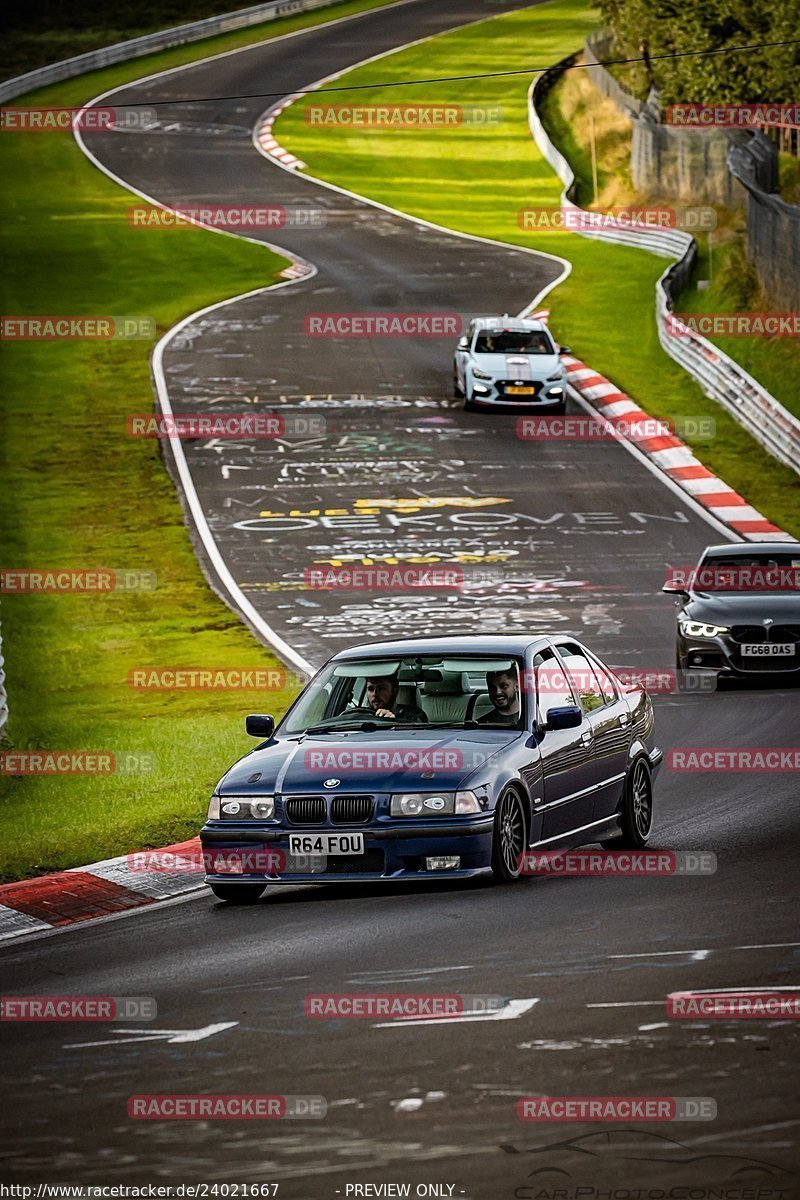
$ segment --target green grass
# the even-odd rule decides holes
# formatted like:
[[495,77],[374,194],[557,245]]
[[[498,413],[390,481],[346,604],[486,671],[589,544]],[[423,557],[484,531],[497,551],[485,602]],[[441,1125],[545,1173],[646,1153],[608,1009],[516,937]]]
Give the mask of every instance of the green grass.
[[[540,105],[540,115],[551,139],[571,165],[576,181],[572,198],[583,207],[608,207],[618,204],[630,203],[635,195],[631,178],[630,158],[632,137],[630,124],[619,112],[611,100],[603,96],[592,85],[590,72],[578,69],[565,72],[554,87],[546,93]],[[597,164],[598,195],[595,200],[591,158],[591,116],[594,128]]]
[[[744,233],[739,238],[712,248],[711,279],[708,288],[699,291],[695,285],[680,296],[675,310],[688,313],[777,312],[779,307],[765,299],[744,256]],[[800,418],[800,347],[796,339],[776,337],[727,337],[714,334],[712,341],[769,390],[790,411]],[[705,238],[696,276],[705,279],[709,278],[709,254]]]
[[[244,733],[242,715],[249,710],[282,713],[298,686],[292,676],[281,691],[267,693],[133,691],[127,685],[128,671],[135,666],[277,667],[276,661],[209,588],[202,575],[157,441],[132,440],[125,435],[125,415],[154,407],[149,370],[151,342],[7,342],[3,346],[4,500],[0,517],[4,568],[123,568],[156,571],[158,587],[152,593],[69,596],[5,594],[2,603],[2,632],[11,715],[7,747],[141,752],[156,756],[156,770],[140,775],[3,778],[0,802],[0,880],[21,878],[192,836],[203,818],[210,789],[229,763],[254,744]],[[183,316],[207,304],[275,281],[287,260],[251,243],[199,230],[139,230],[128,227],[125,209],[140,200],[119,188],[89,163],[68,134],[54,133],[4,137],[2,246],[5,264],[1,311],[7,314],[133,314],[154,317],[159,336]],[[79,104],[107,88],[162,67],[369,6],[360,2],[281,22],[119,66],[37,92],[22,102],[57,105]]]
[[795,205],[800,204],[800,159],[786,152],[779,152],[779,192],[781,196],[787,203]]
[[[288,108],[275,125],[279,141],[308,164],[308,172],[404,211],[458,230],[565,256],[574,264],[571,276],[547,297],[553,327],[560,339],[659,418],[714,417],[717,433],[716,440],[692,442],[696,455],[779,526],[799,535],[797,475],[774,461],[663,352],[658,341],[654,316],[655,284],[667,263],[643,251],[591,242],[574,234],[520,230],[517,213],[524,208],[558,206],[561,185],[533,143],[527,125],[525,76],[398,88],[391,85],[401,79],[498,71],[557,61],[578,48],[598,18],[582,0],[559,0],[467,27],[361,67],[336,82],[338,86],[386,82],[386,86],[369,92],[339,92],[335,102],[349,103],[446,102],[503,105],[504,124],[490,128],[459,126],[432,133],[408,129],[354,129],[306,124],[303,100]],[[504,311],[502,294],[487,298],[488,310]]]

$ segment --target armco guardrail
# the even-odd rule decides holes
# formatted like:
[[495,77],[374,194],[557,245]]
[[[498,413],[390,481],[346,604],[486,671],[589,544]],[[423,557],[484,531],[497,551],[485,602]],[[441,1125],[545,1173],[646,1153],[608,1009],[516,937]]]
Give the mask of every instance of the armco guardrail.
[[265,3],[185,24],[111,45],[42,67],[0,83],[0,102],[22,95],[34,89],[71,78],[110,65],[144,56],[150,53],[199,40],[212,35],[331,5],[337,0],[271,0]]
[[[581,236],[635,247],[678,260],[659,277],[656,287],[656,317],[660,342],[664,350],[699,383],[705,393],[717,402],[776,458],[800,473],[800,421],[737,363],[701,335],[688,331],[677,336],[669,331],[668,322],[675,298],[690,279],[697,253],[696,241],[689,234],[678,230],[638,230],[617,226],[607,218],[601,228],[575,229]],[[529,90],[529,125],[536,145],[564,185],[561,201],[562,210],[581,211],[572,198],[575,188],[574,174],[568,162],[549,139],[538,113],[538,104],[565,68],[576,60],[574,54],[536,77]]]

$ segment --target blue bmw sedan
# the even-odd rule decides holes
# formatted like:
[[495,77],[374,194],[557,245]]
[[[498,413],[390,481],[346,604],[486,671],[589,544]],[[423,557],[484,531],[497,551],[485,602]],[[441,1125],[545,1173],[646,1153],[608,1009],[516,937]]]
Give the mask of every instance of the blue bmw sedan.
[[218,899],[247,904],[258,900],[268,884],[449,879],[491,874],[502,883],[520,878],[528,852],[562,850],[589,843],[630,849],[646,846],[653,820],[653,783],[663,756],[655,745],[652,703],[643,688],[625,685],[581,643],[569,636],[484,635],[418,638],[362,645],[336,654],[309,683],[277,727],[268,714],[247,717],[247,731],[261,743],[227,772],[214,791],[201,837],[208,883]]

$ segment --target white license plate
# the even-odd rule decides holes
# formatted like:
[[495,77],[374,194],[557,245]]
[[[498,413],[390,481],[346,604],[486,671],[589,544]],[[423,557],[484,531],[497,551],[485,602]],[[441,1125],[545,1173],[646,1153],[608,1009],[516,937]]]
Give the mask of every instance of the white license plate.
[[364,833],[343,833],[341,834],[289,834],[289,850],[292,855],[322,854],[327,855],[356,855],[364,853]]
[[791,656],[795,654],[795,643],[758,643],[756,644],[742,644],[741,649],[742,655],[765,657],[774,656]]

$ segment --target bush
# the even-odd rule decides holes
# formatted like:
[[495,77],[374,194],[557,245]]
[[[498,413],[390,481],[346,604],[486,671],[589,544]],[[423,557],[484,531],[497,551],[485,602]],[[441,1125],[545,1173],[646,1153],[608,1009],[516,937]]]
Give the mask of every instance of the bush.
[[777,101],[795,96],[800,53],[797,45],[775,46],[759,51],[734,52],[670,59],[657,56],[709,50],[730,49],[739,46],[793,39],[800,24],[800,0],[789,0],[776,4],[768,0],[706,0],[701,4],[679,7],[671,0],[594,0],[614,40],[614,57],[647,59],[641,66],[649,84],[656,85],[665,104],[685,102],[738,103],[769,100]]

